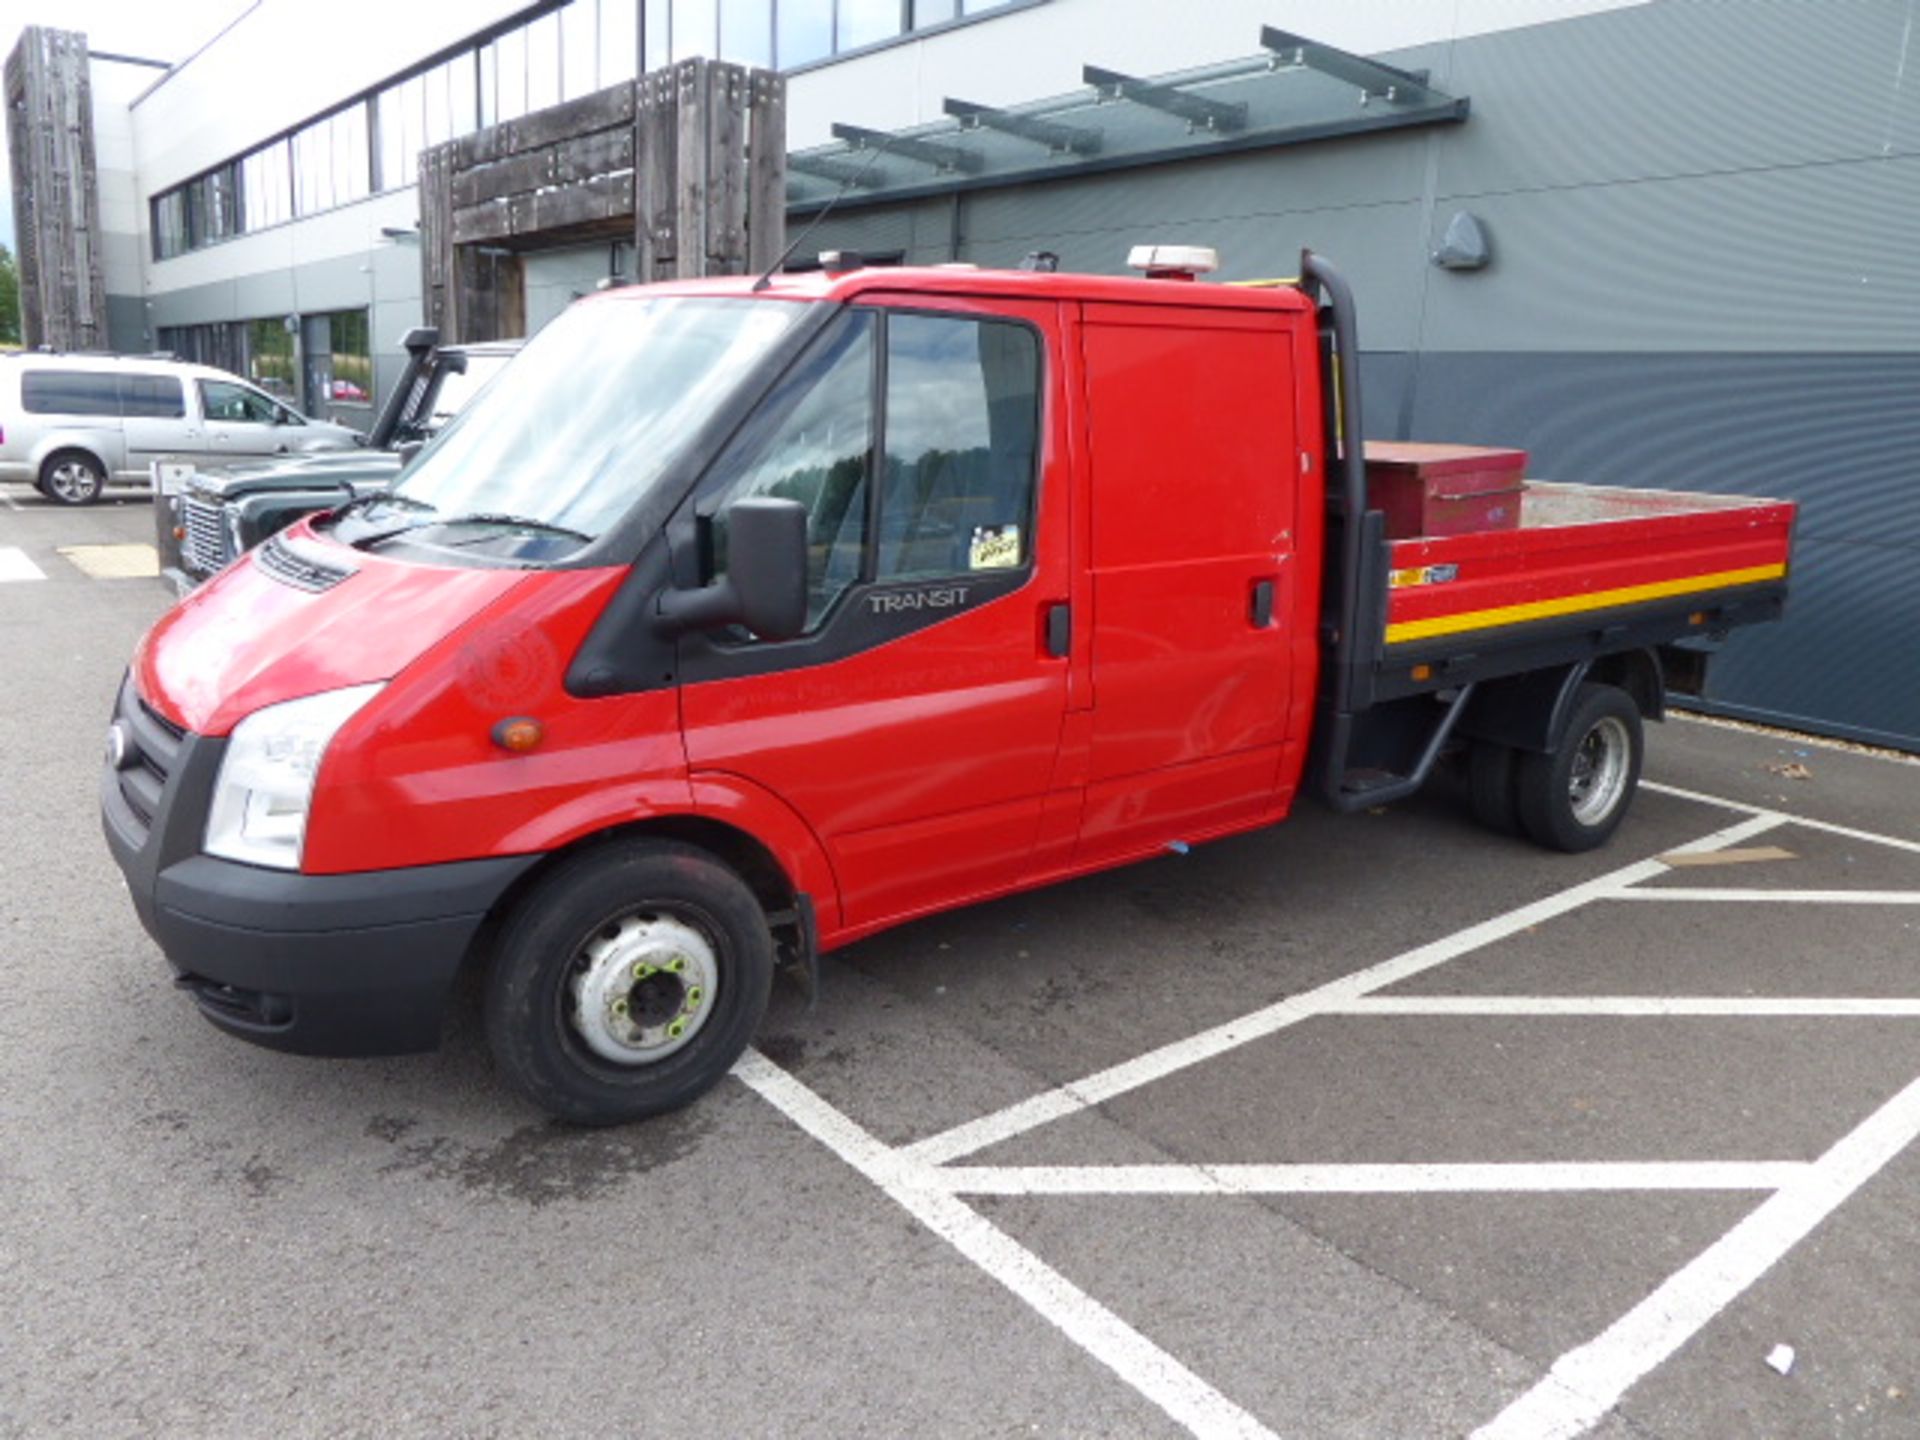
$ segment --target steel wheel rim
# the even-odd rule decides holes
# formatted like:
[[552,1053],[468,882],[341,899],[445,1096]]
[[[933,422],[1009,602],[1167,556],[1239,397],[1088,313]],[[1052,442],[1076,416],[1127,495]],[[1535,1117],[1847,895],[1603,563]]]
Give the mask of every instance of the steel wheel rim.
[[93,493],[95,486],[93,473],[87,466],[75,461],[69,461],[52,467],[50,472],[49,486],[59,498],[66,500],[84,500]]
[[685,916],[657,908],[635,908],[614,917],[591,931],[576,948],[564,981],[565,1026],[596,1060],[629,1069],[656,1065],[690,1045],[714,1013],[721,983],[718,950],[706,932]]
[[1575,750],[1568,785],[1568,795],[1573,816],[1581,825],[1590,827],[1603,823],[1617,807],[1626,790],[1632,741],[1626,723],[1616,716],[1608,715],[1596,722],[1581,739]]

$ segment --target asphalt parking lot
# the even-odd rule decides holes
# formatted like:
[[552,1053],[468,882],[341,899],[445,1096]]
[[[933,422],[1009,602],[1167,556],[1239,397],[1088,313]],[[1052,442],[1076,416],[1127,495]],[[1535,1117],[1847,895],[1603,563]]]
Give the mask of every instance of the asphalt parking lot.
[[0,1435],[652,1435],[1915,1436],[1920,1426],[1920,766],[1688,721],[1653,730],[1648,787],[1611,847],[1592,857],[1551,856],[1473,828],[1451,794],[1345,820],[1308,808],[1286,826],[893,931],[828,959],[817,1008],[784,991],[736,1079],[680,1115],[611,1133],[553,1127],[494,1085],[469,1007],[436,1056],[356,1064],[287,1058],[225,1040],[171,991],[99,838],[94,796],[101,735],[126,655],[169,598],[156,578],[95,578],[60,547],[142,543],[152,524],[144,499],[65,511],[0,486],[0,634],[5,636],[0,917],[8,982],[0,1032]]

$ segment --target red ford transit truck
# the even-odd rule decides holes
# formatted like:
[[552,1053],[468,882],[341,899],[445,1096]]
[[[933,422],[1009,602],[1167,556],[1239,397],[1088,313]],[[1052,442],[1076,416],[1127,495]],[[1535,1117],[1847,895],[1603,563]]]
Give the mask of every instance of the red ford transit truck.
[[1660,718],[1668,689],[1697,687],[1714,637],[1782,611],[1794,511],[1781,502],[1528,481],[1500,527],[1391,539],[1367,491],[1353,301],[1337,271],[1309,253],[1297,282],[1249,287],[1204,283],[1176,264],[1133,278],[952,268],[874,269],[640,286],[581,301],[534,338],[490,392],[431,441],[389,493],[302,521],[248,554],[161,619],[139,645],[116,704],[102,785],[105,832],[143,923],[206,1018],[236,1036],[291,1051],[342,1056],[432,1048],[455,973],[484,964],[486,1031],[500,1070],[535,1103],[574,1122],[622,1121],[685,1103],[721,1077],[755,1032],[775,971],[911,918],[1285,819],[1303,789],[1346,811],[1410,795],[1446,755],[1463,756],[1478,817],[1564,851],[1603,844],[1638,782],[1643,720]]

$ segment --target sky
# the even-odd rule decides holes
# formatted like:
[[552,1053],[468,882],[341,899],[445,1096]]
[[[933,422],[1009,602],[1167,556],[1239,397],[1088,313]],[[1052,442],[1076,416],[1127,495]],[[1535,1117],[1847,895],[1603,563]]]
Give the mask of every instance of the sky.
[[[35,24],[85,32],[90,49],[179,63],[235,16],[249,8],[254,0],[0,0],[0,60],[12,52],[24,27]],[[14,250],[15,240],[7,146],[0,145],[0,243]]]

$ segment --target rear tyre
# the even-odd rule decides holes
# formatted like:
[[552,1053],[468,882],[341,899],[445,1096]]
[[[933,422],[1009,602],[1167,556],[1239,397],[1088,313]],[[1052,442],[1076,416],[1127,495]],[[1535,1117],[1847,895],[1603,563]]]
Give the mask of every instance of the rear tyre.
[[1578,689],[1563,739],[1553,754],[1522,753],[1518,758],[1515,779],[1516,810],[1527,836],[1543,847],[1576,853],[1595,849],[1607,841],[1624,817],[1637,787],[1643,756],[1643,730],[1638,707],[1626,692],[1614,686],[1588,683]]
[[706,851],[676,843],[636,841],[599,846],[563,863],[520,900],[498,936],[483,1005],[489,1046],[501,1073],[533,1103],[560,1119],[582,1125],[605,1125],[638,1119],[686,1105],[720,1081],[751,1040],[767,1006],[773,972],[773,944],[763,910],[748,886]]
[[1476,820],[1484,827],[1502,835],[1515,836],[1521,833],[1515,790],[1516,753],[1509,746],[1477,740],[1472,746],[1468,762],[1468,780],[1471,809]]
[[37,484],[43,494],[56,503],[72,506],[88,505],[98,501],[105,490],[106,476],[102,463],[86,452],[71,450],[54,453],[43,463]]

